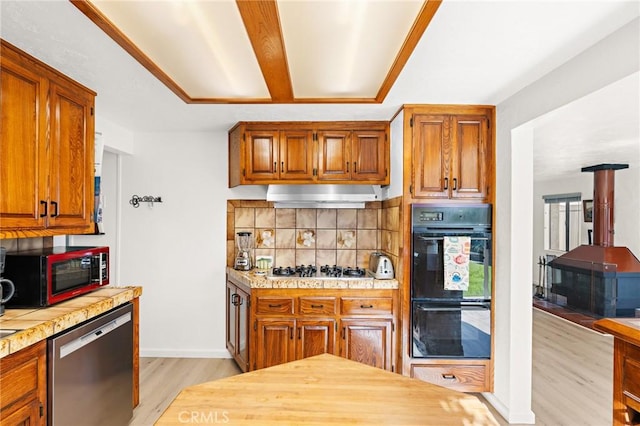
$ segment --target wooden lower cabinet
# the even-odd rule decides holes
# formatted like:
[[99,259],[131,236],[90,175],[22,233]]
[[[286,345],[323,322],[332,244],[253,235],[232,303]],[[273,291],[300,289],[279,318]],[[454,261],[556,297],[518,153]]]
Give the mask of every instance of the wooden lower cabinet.
[[483,392],[488,390],[490,385],[486,365],[452,364],[429,364],[427,365],[411,365],[410,376],[424,381],[456,390],[466,392]]
[[245,372],[249,370],[249,306],[250,302],[249,289],[227,281],[226,290],[226,308],[227,312],[226,331],[226,347],[235,360],[242,371]]
[[47,390],[46,363],[46,341],[41,341],[15,353],[0,359],[0,423],[4,426],[33,425],[46,425]]
[[395,331],[398,314],[397,299],[397,290],[309,289],[273,289],[251,288],[250,293],[249,370],[259,369],[325,353],[337,355],[376,367],[391,371],[395,370],[396,335]]
[[340,356],[369,365],[387,370],[393,371],[392,360],[392,343],[393,319],[344,319],[341,321],[342,339]]

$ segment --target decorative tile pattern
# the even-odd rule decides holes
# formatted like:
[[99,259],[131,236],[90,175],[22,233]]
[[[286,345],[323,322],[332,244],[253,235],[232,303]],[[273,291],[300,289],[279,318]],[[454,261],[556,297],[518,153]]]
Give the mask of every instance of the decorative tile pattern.
[[357,230],[337,230],[337,249],[357,249]]
[[256,243],[255,248],[276,248],[276,238],[275,231],[272,227],[268,229],[257,229],[256,234]]
[[296,232],[296,249],[310,249],[316,247],[316,235],[314,230],[310,229],[298,229]]

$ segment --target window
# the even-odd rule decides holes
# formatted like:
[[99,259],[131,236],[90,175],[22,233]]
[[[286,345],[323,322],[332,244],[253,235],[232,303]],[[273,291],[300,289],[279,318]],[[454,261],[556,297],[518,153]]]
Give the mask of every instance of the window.
[[580,236],[582,211],[581,194],[560,194],[543,196],[544,202],[544,250],[569,251],[581,244]]

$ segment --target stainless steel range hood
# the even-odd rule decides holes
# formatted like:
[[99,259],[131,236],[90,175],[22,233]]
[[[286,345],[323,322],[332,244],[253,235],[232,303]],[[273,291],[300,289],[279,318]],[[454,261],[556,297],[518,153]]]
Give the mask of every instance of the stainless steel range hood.
[[381,200],[381,187],[378,185],[351,185],[329,184],[319,184],[315,185],[269,185],[267,191],[267,201],[274,201],[274,207],[279,208],[365,208],[365,202]]

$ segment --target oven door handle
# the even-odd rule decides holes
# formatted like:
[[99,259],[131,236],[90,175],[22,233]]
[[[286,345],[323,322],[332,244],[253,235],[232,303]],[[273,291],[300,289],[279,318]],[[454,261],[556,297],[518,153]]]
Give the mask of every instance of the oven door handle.
[[[423,236],[416,237],[420,240],[427,241],[439,241],[444,239],[444,236],[431,236],[427,237]],[[470,237],[471,239],[481,241],[486,241],[490,240],[490,238],[486,237]],[[455,235],[458,236],[466,236],[464,235]]]
[[428,306],[430,307],[422,306],[418,306],[417,309],[421,311],[451,311],[474,310],[487,310],[491,307],[484,305],[459,305],[461,306],[452,307],[448,306],[438,307]]

